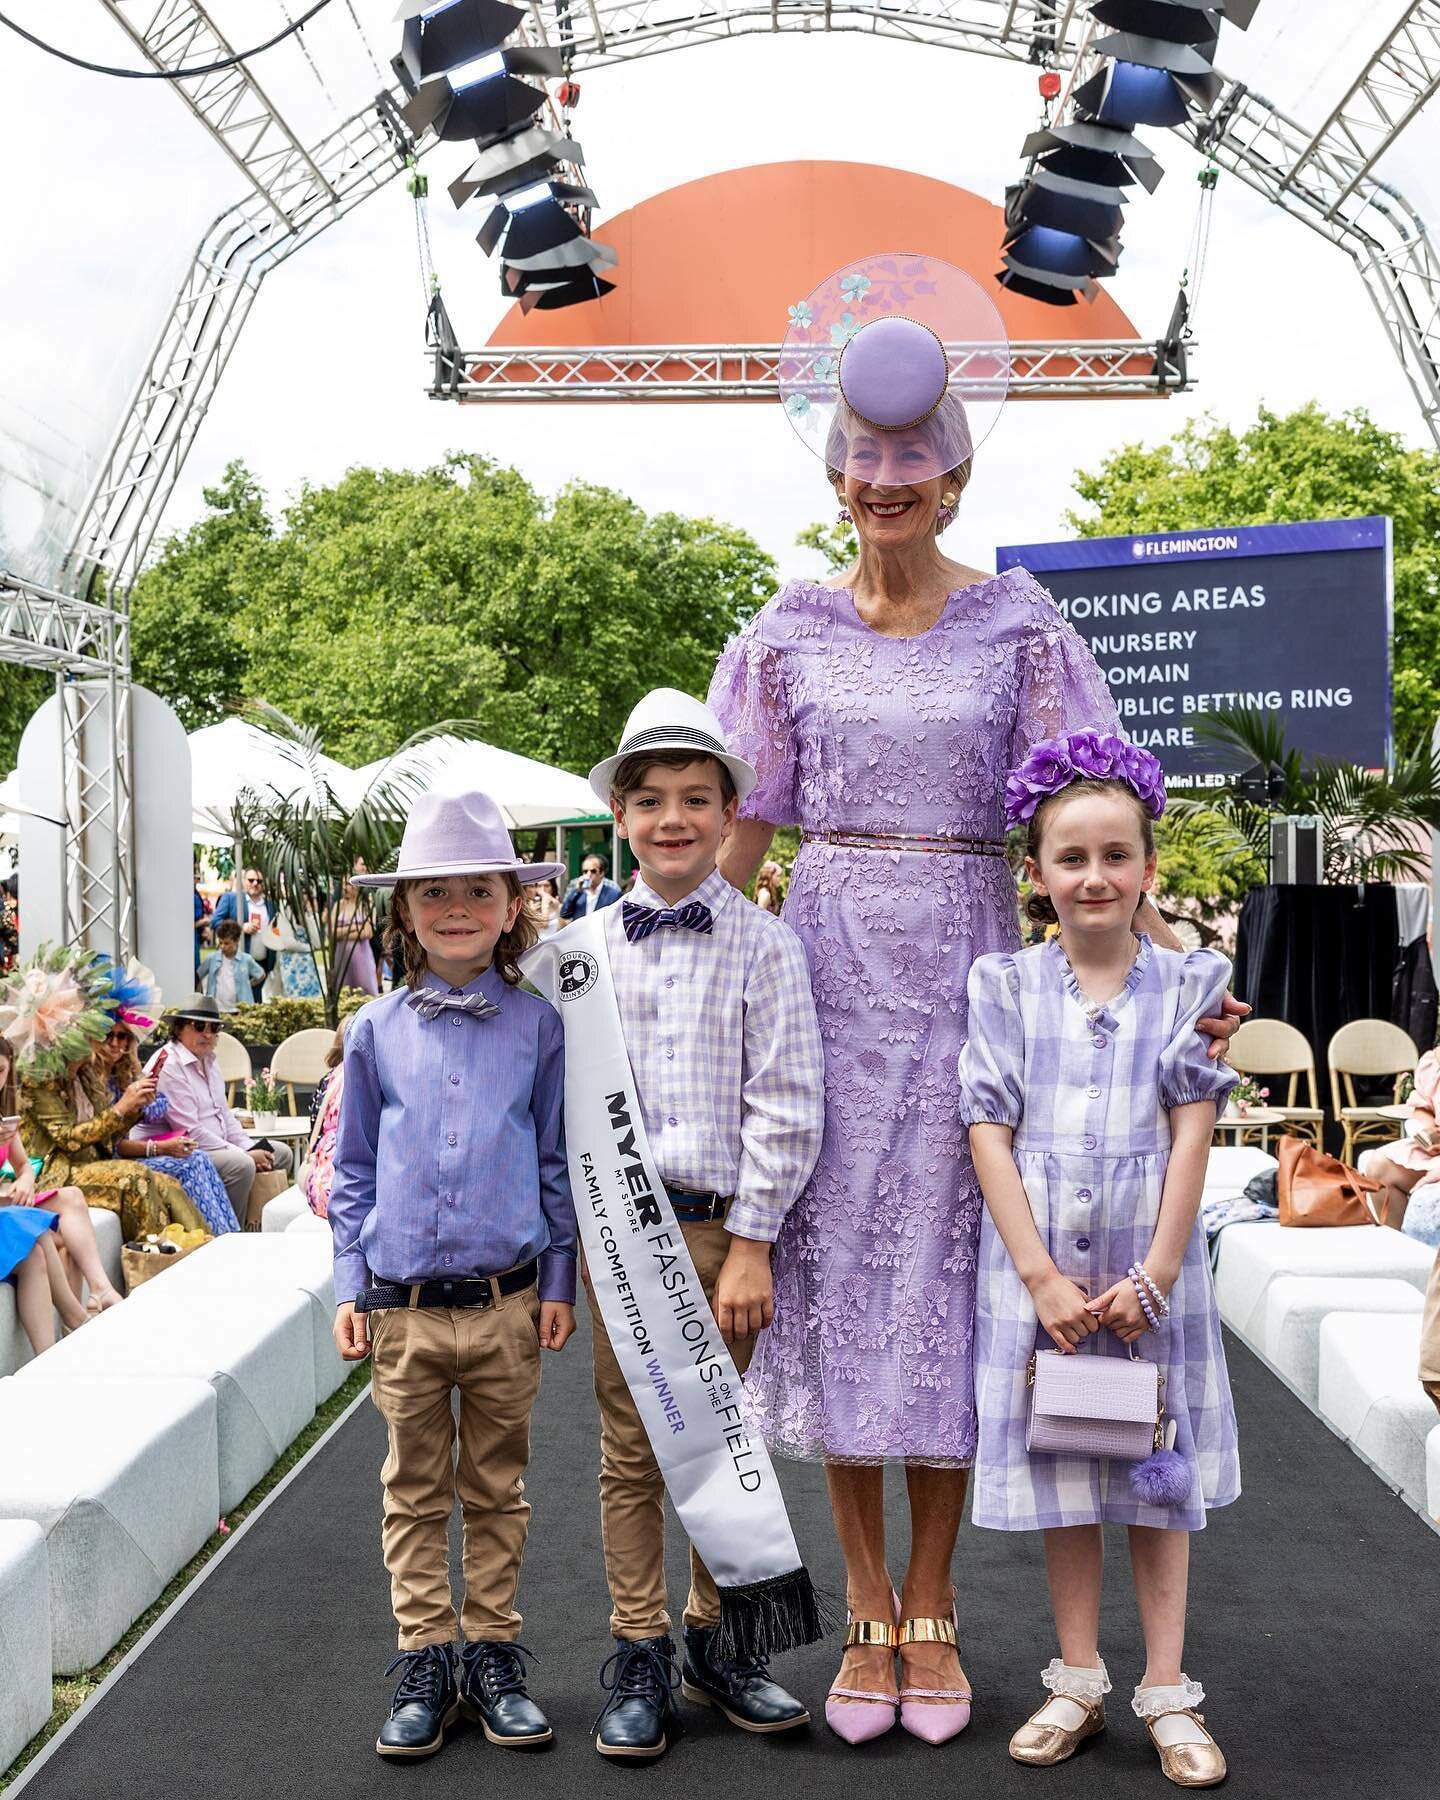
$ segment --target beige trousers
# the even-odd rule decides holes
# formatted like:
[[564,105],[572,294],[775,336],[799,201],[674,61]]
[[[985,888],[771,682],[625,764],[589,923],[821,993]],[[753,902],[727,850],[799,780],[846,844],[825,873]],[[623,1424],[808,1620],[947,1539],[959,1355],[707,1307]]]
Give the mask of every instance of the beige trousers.
[[[384,1493],[382,1543],[402,1651],[455,1640],[455,1619],[448,1558],[449,1525],[457,1497],[462,1514],[464,1598],[459,1620],[464,1638],[514,1641],[522,1623],[514,1604],[530,1516],[522,1479],[530,1454],[530,1420],[540,1381],[537,1290],[534,1286],[500,1300],[493,1308],[391,1308],[370,1313],[372,1397],[388,1426],[389,1448],[382,1470]],[[452,1393],[459,1391],[458,1456]]]
[[[612,1602],[611,1634],[632,1641],[671,1634],[664,1564],[665,1492],[662,1476],[597,1309],[587,1269],[583,1276],[592,1314],[593,1380],[601,1415],[600,1494],[603,1550]],[[712,1300],[718,1276],[732,1242],[723,1220],[682,1225],[684,1236],[707,1300]],[[691,1585],[683,1619],[688,1626],[709,1626],[719,1622],[720,1606],[715,1582],[692,1545],[690,1553]],[[729,1346],[736,1368],[743,1374],[754,1350],[753,1337]]]

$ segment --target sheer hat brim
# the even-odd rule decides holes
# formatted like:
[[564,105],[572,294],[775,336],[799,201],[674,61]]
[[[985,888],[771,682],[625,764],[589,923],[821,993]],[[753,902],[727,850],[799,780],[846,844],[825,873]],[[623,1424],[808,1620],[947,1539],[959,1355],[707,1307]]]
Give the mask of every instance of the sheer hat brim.
[[779,360],[778,382],[785,413],[801,442],[831,469],[880,486],[897,486],[938,477],[965,464],[993,428],[1008,392],[1011,363],[1009,342],[997,305],[974,278],[939,259],[899,252],[873,255],[834,272],[805,299],[792,305]]

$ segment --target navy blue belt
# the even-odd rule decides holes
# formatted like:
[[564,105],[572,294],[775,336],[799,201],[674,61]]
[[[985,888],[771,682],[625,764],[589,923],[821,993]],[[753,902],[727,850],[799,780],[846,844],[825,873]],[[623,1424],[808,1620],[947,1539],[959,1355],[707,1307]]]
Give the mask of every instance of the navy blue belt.
[[700,1193],[667,1188],[667,1193],[677,1220],[683,1223],[705,1222],[724,1219],[732,1198],[712,1193]]
[[537,1281],[538,1263],[535,1259],[498,1275],[452,1280],[434,1280],[417,1284],[403,1284],[376,1280],[356,1298],[356,1311],[364,1312],[393,1308],[490,1308],[501,1298],[533,1286]]

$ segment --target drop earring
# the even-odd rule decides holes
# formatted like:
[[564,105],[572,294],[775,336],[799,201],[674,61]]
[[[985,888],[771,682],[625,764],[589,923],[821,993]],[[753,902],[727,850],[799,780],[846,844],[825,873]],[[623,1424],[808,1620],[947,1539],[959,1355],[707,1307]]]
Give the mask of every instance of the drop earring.
[[841,524],[853,524],[853,515],[837,489],[837,499],[841,499],[841,504],[837,516],[837,522]]

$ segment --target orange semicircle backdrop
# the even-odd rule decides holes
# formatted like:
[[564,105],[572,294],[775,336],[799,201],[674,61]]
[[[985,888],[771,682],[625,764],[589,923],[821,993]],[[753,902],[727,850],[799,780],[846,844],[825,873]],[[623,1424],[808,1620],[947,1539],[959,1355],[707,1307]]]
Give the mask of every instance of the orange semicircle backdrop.
[[1093,303],[1055,309],[998,286],[1004,209],[971,192],[928,176],[867,164],[832,161],[797,161],[759,165],[707,176],[657,194],[596,227],[594,235],[617,251],[616,292],[600,300],[554,311],[510,309],[488,341],[494,347],[778,345],[784,336],[789,307],[836,270],[872,254],[904,251],[942,258],[972,275],[995,300],[1012,342],[1134,339],[1136,329],[1104,288]]

